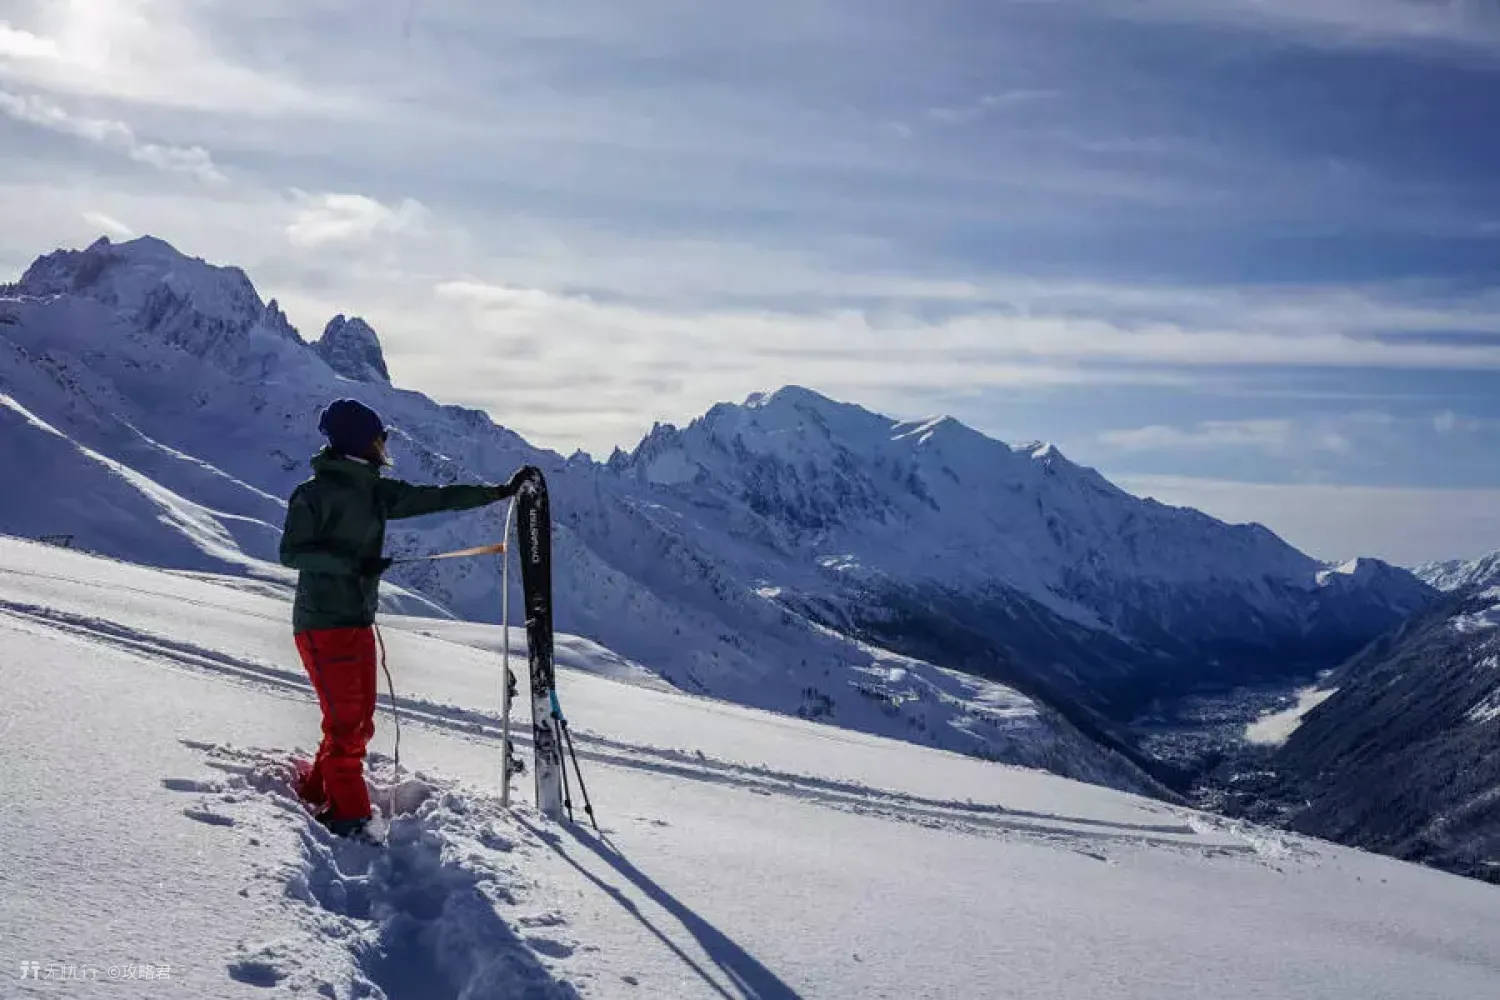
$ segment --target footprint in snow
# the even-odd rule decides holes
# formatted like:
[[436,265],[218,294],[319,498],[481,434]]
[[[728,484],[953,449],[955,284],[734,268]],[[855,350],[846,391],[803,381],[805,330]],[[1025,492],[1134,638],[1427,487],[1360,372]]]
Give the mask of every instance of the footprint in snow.
[[572,955],[575,949],[572,945],[554,939],[533,936],[525,939],[526,943],[532,950],[550,958],[559,959],[566,958]]
[[228,976],[236,981],[257,987],[270,988],[275,986],[288,975],[271,962],[255,959],[245,959],[231,963],[228,967]]
[[513,851],[516,846],[516,841],[496,830],[493,824],[488,824],[479,831],[478,839],[481,845],[489,849],[505,853]]
[[236,825],[236,821],[232,817],[202,809],[184,808],[181,813],[186,817],[201,823],[213,826],[231,827]]

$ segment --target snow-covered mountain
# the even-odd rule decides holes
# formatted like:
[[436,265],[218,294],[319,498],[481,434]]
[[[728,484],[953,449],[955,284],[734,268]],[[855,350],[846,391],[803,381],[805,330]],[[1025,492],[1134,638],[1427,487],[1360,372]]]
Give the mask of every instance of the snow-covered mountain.
[[[1121,721],[1148,699],[1259,676],[1299,675],[1332,664],[1433,598],[1409,573],[1366,559],[1330,571],[1258,526],[1229,526],[1199,513],[1132,497],[1048,446],[1011,448],[947,418],[908,425],[795,387],[715,408],[683,430],[660,425],[636,448],[602,463],[540,451],[483,415],[392,386],[376,333],[359,318],[336,317],[314,344],[303,340],[274,302],[263,303],[243,272],[188,258],[156,239],[44,255],[0,296],[0,460],[27,473],[0,500],[0,530],[23,535],[72,535],[76,545],[131,560],[285,581],[271,561],[286,497],[318,445],[315,414],[333,396],[360,397],[387,417],[398,474],[417,481],[501,480],[523,462],[544,468],[555,495],[558,627],[599,640],[685,690],[1134,788],[1150,785]],[[457,561],[402,569],[394,580],[454,615],[494,621],[500,604],[493,564]],[[500,513],[494,510],[395,525],[390,544],[398,555],[456,547],[497,533]]]
[[1500,882],[1500,560],[1490,558],[1443,571],[1443,580],[1464,580],[1444,602],[1368,647],[1323,682],[1334,692],[1306,715],[1271,762],[1283,780],[1282,798],[1296,805],[1289,818],[1295,829]]
[[685,429],[658,425],[633,453],[612,455],[607,468],[650,495],[650,517],[721,567],[737,567],[770,601],[840,632],[1003,681],[1075,712],[1075,721],[1092,727],[1097,717],[1124,719],[1149,700],[1204,686],[1296,674],[1331,665],[1432,600],[1433,592],[1409,573],[1369,558],[1328,569],[1258,525],[1227,525],[1199,512],[1135,498],[1048,445],[1006,446],[948,418],[906,424],[792,386],[736,405],[720,404]]

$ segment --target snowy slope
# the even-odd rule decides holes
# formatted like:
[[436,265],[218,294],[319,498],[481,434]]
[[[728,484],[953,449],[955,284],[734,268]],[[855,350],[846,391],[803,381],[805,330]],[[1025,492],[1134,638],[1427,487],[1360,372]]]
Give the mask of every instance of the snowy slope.
[[[1013,449],[948,419],[907,425],[796,388],[717,408],[686,429],[658,428],[634,452],[601,464],[540,451],[482,415],[391,386],[376,333],[359,318],[335,317],[311,345],[292,328],[274,301],[263,304],[244,272],[185,257],[157,239],[47,254],[0,297],[0,461],[36,472],[0,497],[0,532],[73,536],[80,546],[130,560],[201,571],[257,573],[272,559],[285,496],[307,473],[318,409],[334,396],[353,395],[375,406],[392,426],[398,475],[417,481],[502,480],[523,462],[545,469],[555,496],[559,627],[607,645],[682,690],[1135,788],[1150,787],[1123,723],[1146,700],[1267,673],[1301,676],[1332,664],[1432,598],[1412,576],[1368,560],[1331,573],[1257,526],[1228,526],[1198,513],[1134,498],[1046,446]],[[495,621],[500,603],[492,564],[456,561],[401,568],[392,579],[460,618]],[[494,536],[499,510],[392,525],[394,554],[444,550]]]
[[10,795],[0,823],[8,863],[0,868],[0,992],[21,997],[140,995],[195,997],[845,997],[1256,998],[1305,996],[1413,1000],[1489,996],[1500,977],[1500,893],[1468,880],[1075,782],[563,668],[559,680],[605,835],[539,821],[518,781],[519,808],[507,814],[496,801],[498,664],[492,652],[425,635],[430,623],[391,623],[385,632],[403,709],[402,760],[421,775],[390,783],[391,725],[381,717],[374,794],[395,815],[386,852],[331,841],[284,791],[283,761],[315,738],[318,712],[293,656],[284,603],[243,588],[7,541],[0,559],[0,769]]

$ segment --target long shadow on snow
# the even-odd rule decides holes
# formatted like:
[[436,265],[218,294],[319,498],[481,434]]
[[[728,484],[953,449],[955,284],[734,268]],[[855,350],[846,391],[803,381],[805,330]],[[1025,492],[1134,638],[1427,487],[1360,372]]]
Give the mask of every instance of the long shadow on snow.
[[[842,811],[868,814],[926,826],[943,825],[979,834],[1008,832],[1068,840],[1129,842],[1154,847],[1195,848],[1201,845],[1168,836],[1195,836],[1193,829],[1183,824],[1138,824],[1007,808],[1001,805],[929,798],[849,782],[714,760],[682,751],[618,741],[577,732],[583,758],[609,766],[656,773],[675,778],[735,786],[757,793],[797,798]],[[313,690],[304,675],[136,629],[106,619],[0,599],[0,614],[38,623],[91,640],[105,642],[155,661],[162,661],[309,698]],[[501,722],[496,715],[416,698],[398,697],[394,703],[404,718],[472,738],[498,742]],[[512,727],[512,739],[524,745],[529,739],[524,726]],[[1215,851],[1252,853],[1254,848],[1217,844]]]
[[[689,932],[741,997],[751,1000],[780,1000],[799,997],[798,993],[761,962],[721,931],[664,889],[621,854],[590,834],[570,824],[562,827],[574,840],[607,864],[656,904],[669,913]],[[735,996],[648,918],[624,891],[597,876],[566,851],[561,835],[551,830],[541,829],[518,817],[517,822],[552,848],[555,853],[628,912],[690,968],[719,996],[732,1000]]]

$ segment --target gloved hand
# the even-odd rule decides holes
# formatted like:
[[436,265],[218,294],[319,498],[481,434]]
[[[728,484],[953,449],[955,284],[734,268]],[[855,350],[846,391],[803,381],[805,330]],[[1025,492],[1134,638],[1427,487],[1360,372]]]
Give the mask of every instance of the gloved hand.
[[513,474],[506,483],[497,487],[498,498],[502,499],[513,496],[517,493],[523,483],[534,475],[540,475],[540,470],[534,466],[526,465]]
[[393,564],[394,560],[388,557],[373,557],[362,560],[360,566],[360,573],[364,576],[380,576]]

